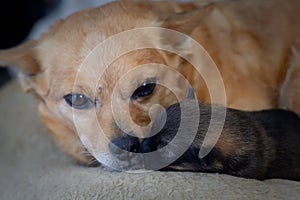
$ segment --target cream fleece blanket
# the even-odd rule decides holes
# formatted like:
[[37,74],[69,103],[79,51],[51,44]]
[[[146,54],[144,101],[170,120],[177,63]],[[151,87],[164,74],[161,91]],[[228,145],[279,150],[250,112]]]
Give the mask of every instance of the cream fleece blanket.
[[99,168],[88,168],[77,164],[63,154],[53,142],[51,138],[37,117],[36,110],[33,99],[30,95],[22,93],[20,87],[16,82],[12,82],[0,91],[0,200],[51,199],[112,199],[116,200],[123,199],[233,199],[300,199],[300,182],[275,179],[273,180],[261,181],[239,178],[225,175],[213,174],[191,173],[163,172],[132,173],[118,172],[112,172]]

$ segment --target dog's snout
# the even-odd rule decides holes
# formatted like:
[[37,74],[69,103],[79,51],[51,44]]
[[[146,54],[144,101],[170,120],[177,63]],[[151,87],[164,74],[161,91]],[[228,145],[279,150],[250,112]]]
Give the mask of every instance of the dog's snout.
[[126,137],[122,137],[114,139],[113,139],[109,145],[109,148],[111,152],[112,153],[120,159],[122,157],[129,157],[133,153],[148,153],[154,151],[158,149],[157,145],[156,145],[153,137],[151,137],[144,139],[141,143],[138,138],[131,136],[124,136]]
[[118,159],[123,160],[129,159],[132,154],[133,153],[131,152],[136,153],[139,151],[140,145],[138,138],[131,136],[127,135],[129,136],[120,137],[120,138],[113,139],[109,145],[109,150],[110,148],[111,153],[118,157]]

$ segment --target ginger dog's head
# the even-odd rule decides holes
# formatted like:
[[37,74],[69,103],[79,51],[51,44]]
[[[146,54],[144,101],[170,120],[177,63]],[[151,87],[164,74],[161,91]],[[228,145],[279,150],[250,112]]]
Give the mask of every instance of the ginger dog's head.
[[[190,68],[178,69],[179,63],[186,62],[173,53],[155,47],[161,42],[161,35],[157,31],[150,35],[142,28],[149,27],[160,27],[172,15],[178,12],[195,9],[194,5],[186,4],[181,5],[166,3],[156,4],[144,2],[123,1],[112,3],[101,7],[82,11],[72,15],[66,19],[58,21],[54,26],[37,41],[29,41],[15,48],[0,51],[0,64],[4,66],[15,66],[23,72],[21,79],[25,90],[36,97],[38,109],[43,122],[50,131],[53,137],[66,153],[83,163],[89,163],[91,158],[95,158],[106,165],[117,168],[129,165],[112,158],[109,147],[112,140],[129,135],[141,138],[146,137],[151,127],[151,120],[161,108],[182,100],[186,96],[189,86],[187,74],[193,74]],[[129,30],[135,30],[132,34]],[[125,36],[121,35],[125,32]]]

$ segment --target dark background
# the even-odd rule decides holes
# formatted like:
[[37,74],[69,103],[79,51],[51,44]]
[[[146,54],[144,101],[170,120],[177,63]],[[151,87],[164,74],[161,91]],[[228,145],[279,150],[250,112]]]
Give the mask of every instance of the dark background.
[[[28,35],[33,25],[36,21],[44,16],[57,6],[60,0],[2,0],[0,4],[0,49],[4,49],[12,47],[17,45],[23,42]],[[5,83],[11,79],[11,77],[8,71],[0,66],[0,87],[4,85]]]

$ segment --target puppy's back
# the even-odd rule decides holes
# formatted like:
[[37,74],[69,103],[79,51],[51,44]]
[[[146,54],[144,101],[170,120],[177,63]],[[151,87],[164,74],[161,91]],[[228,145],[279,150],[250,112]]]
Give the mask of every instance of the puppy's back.
[[265,178],[285,178],[289,179],[300,180],[300,119],[297,115],[292,112],[281,110],[265,110],[267,111],[254,112],[250,113],[250,117],[258,123],[264,128],[267,135],[269,137],[273,140],[275,147],[275,152],[274,159],[270,163]]

